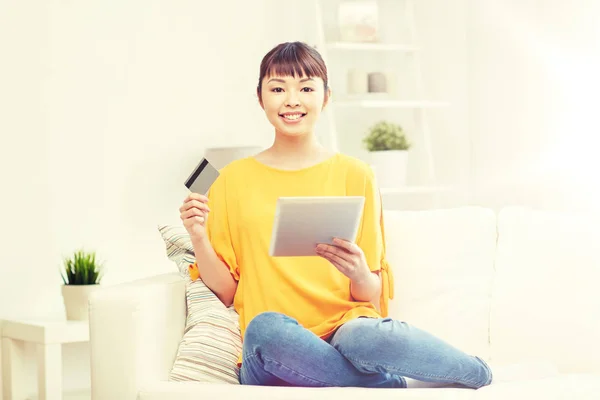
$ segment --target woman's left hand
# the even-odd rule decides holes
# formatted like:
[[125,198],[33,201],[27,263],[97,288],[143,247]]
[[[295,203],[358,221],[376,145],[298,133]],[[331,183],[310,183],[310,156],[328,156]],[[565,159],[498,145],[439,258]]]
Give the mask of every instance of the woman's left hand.
[[336,267],[340,272],[354,282],[360,282],[370,275],[370,270],[367,264],[365,256],[362,250],[357,244],[338,238],[334,238],[332,245],[322,243],[317,246],[316,251],[317,255],[323,257]]

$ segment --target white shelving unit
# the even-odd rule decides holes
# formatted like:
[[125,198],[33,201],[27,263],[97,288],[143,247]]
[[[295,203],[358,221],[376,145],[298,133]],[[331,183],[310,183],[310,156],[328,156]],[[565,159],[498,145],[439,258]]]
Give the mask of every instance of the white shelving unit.
[[370,109],[409,109],[414,113],[416,130],[412,135],[420,135],[420,141],[423,145],[428,169],[427,174],[427,181],[418,186],[403,186],[387,188],[381,188],[382,195],[417,194],[430,194],[436,197],[436,203],[439,194],[454,189],[447,186],[440,186],[437,180],[427,113],[431,109],[449,107],[448,103],[424,99],[419,51],[414,13],[414,0],[404,0],[403,17],[407,25],[408,43],[357,43],[334,41],[328,41],[325,34],[325,30],[322,7],[327,0],[314,0],[315,13],[318,28],[317,35],[318,42],[317,47],[328,64],[332,60],[339,55],[346,53],[355,54],[358,59],[371,56],[376,52],[399,53],[409,55],[406,59],[413,64],[414,75],[411,79],[415,86],[416,99],[397,99],[390,95],[372,94],[344,96],[335,96],[333,101],[327,109],[329,124],[329,141],[332,148],[338,150],[338,137],[336,127],[336,109],[346,109],[350,108],[357,113],[363,110],[368,113]]

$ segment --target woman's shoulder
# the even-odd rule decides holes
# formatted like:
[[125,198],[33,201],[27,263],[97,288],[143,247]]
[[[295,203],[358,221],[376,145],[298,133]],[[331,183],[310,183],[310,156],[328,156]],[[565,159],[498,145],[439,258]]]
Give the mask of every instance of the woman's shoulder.
[[339,153],[338,158],[340,165],[344,167],[347,171],[347,173],[353,177],[373,177],[374,173],[370,165],[366,162],[356,157],[341,153]]

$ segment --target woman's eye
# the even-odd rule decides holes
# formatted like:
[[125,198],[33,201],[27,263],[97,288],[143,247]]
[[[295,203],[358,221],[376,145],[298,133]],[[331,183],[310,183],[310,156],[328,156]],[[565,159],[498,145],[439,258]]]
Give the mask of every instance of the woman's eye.
[[301,91],[312,92],[313,90],[313,89],[309,87],[305,87],[301,89],[303,90]]
[[278,93],[283,91],[283,89],[278,87],[274,88],[273,87],[272,91]]

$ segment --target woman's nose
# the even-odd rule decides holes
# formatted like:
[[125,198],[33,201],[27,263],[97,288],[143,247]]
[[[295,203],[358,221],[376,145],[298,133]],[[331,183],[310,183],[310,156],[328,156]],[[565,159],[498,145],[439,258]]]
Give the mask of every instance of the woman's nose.
[[291,106],[295,106],[299,105],[299,101],[298,96],[296,92],[292,90],[291,90],[287,92],[286,101],[286,105]]

